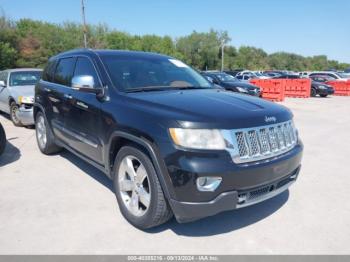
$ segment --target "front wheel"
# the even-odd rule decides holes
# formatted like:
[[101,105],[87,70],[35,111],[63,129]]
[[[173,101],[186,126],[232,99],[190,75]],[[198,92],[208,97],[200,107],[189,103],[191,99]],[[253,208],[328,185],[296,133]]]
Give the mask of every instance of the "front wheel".
[[23,126],[19,118],[18,119],[18,114],[19,108],[15,101],[11,102],[10,107],[10,118],[12,122],[15,126],[19,127]]
[[41,152],[47,155],[49,155],[61,151],[61,148],[56,145],[54,141],[53,135],[50,131],[47,124],[46,120],[42,112],[38,112],[36,116],[35,125],[36,129],[36,133],[37,143],[39,148]]
[[144,152],[133,146],[125,146],[119,151],[115,160],[114,171],[114,185],[116,197],[122,214],[131,224],[140,229],[145,229],[157,226],[166,222],[173,216],[170,208],[164,195],[155,170],[149,157]]
[[321,94],[320,96],[324,98],[328,96],[328,94]]
[[311,97],[316,97],[317,93],[315,89],[313,87],[311,90]]

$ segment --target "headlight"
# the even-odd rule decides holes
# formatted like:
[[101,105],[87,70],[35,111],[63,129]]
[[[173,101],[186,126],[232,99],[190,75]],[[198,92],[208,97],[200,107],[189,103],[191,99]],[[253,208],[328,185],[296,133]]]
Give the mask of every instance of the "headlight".
[[33,101],[33,97],[31,97],[19,96],[18,99],[19,104],[31,104],[35,101]]
[[216,129],[191,129],[173,128],[169,128],[169,132],[174,143],[177,145],[187,148],[195,149],[218,150],[223,150],[226,148],[224,139],[220,131]]
[[238,91],[243,93],[247,93],[249,92],[245,89],[241,87],[236,87]]
[[322,85],[319,85],[318,88],[323,89],[327,89],[327,87]]

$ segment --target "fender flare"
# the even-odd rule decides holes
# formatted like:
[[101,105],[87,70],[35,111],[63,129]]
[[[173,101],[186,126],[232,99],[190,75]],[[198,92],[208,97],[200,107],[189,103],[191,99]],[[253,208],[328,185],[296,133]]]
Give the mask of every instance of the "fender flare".
[[[111,149],[112,140],[119,137],[124,138],[131,141],[147,150],[148,153],[154,166],[158,180],[159,180],[163,190],[164,194],[167,199],[171,199],[173,194],[170,192],[168,184],[166,181],[165,176],[167,173],[166,168],[164,164],[162,165],[158,159],[156,150],[149,141],[144,138],[139,137],[122,131],[114,131],[111,135],[109,139],[108,148],[107,150],[108,156]],[[114,159],[109,159],[109,156],[107,162],[109,163],[113,163]],[[110,178],[113,179],[113,172],[110,172]]]

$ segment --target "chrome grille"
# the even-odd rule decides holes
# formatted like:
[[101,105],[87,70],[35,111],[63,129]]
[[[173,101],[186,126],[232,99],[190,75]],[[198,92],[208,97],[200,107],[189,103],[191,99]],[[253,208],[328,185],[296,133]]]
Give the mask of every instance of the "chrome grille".
[[248,149],[245,143],[247,142],[245,142],[244,133],[242,132],[237,132],[236,135],[236,137],[238,145],[239,152],[240,156],[244,157],[249,155],[248,150]]
[[260,149],[258,140],[255,129],[251,131],[248,131],[248,143],[250,154],[251,155],[256,155],[260,153]]
[[240,163],[255,161],[272,157],[276,156],[288,151],[294,147],[297,142],[296,136],[296,132],[294,127],[292,121],[281,123],[273,125],[266,126],[239,130],[233,130],[235,141],[238,149],[237,151],[237,155],[233,156],[235,162]]

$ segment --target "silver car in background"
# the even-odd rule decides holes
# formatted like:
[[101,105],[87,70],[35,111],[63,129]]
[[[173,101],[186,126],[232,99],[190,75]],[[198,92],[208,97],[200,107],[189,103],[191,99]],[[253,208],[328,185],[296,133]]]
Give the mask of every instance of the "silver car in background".
[[21,69],[13,69],[5,70],[0,72],[0,111],[4,112],[10,115],[11,120],[15,126],[25,126],[34,125],[33,112],[34,94],[34,90],[35,84],[41,79],[42,69],[26,68]]

